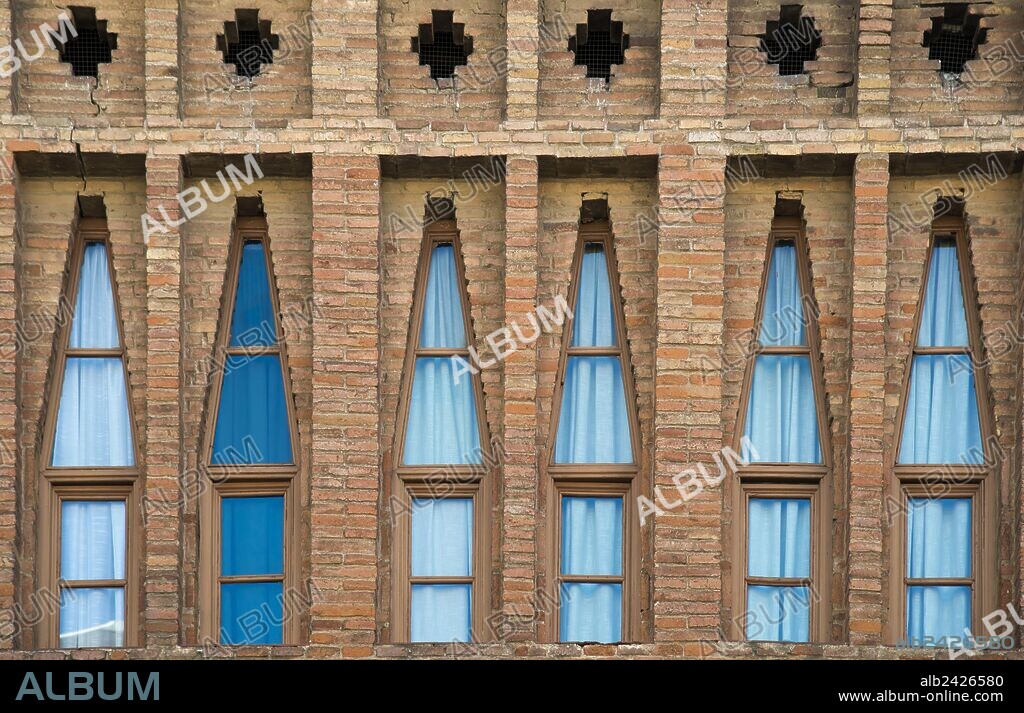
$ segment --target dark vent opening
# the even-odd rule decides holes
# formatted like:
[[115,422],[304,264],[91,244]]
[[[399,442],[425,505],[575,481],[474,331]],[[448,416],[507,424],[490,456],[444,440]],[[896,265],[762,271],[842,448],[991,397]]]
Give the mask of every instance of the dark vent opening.
[[235,11],[235,21],[224,22],[224,34],[217,35],[217,47],[222,53],[225,64],[234,64],[238,76],[243,76],[251,79],[260,75],[263,65],[272,64],[274,51],[279,50],[279,35],[271,33],[271,20],[259,20],[259,9],[240,9]]
[[587,24],[577,24],[575,36],[569,38],[568,49],[575,54],[574,64],[587,66],[587,78],[600,78],[610,82],[612,65],[623,64],[625,60],[624,51],[629,48],[629,35],[623,32],[623,23],[611,20],[612,10],[588,10]]
[[766,22],[765,34],[760,37],[760,50],[766,54],[768,64],[778,64],[780,76],[797,75],[805,73],[805,62],[814,61],[822,43],[821,32],[815,25],[813,18],[801,16],[802,5],[783,5],[780,9],[779,20]]
[[98,77],[98,65],[104,63],[112,63],[112,50],[117,49],[117,34],[107,32],[107,20],[98,20],[95,8],[87,7],[69,7],[76,34],[76,37],[68,37],[67,41],[59,45],[60,60],[71,65],[73,76],[87,76]]
[[968,5],[956,3],[943,5],[943,15],[932,19],[932,28],[924,33],[923,46],[928,47],[930,60],[939,60],[941,73],[958,74],[963,72],[967,61],[977,58],[979,46],[985,43],[987,38],[987,29],[980,29],[981,16],[970,14]]
[[411,38],[412,51],[418,54],[420,66],[429,65],[431,79],[452,79],[457,66],[466,66],[469,55],[473,52],[473,38],[465,34],[464,23],[454,23],[453,19],[454,11],[432,10],[432,23],[419,25],[418,36]]

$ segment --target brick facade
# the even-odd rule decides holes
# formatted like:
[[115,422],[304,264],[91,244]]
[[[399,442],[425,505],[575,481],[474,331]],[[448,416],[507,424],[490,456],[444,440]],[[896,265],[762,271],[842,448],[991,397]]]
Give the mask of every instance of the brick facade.
[[[581,201],[608,199],[640,426],[640,491],[675,490],[673,477],[734,443],[745,365],[742,336],[753,324],[769,228],[779,195],[802,202],[819,330],[831,452],[829,641],[811,644],[741,643],[723,637],[734,612],[732,479],[647,522],[640,531],[640,640],[617,645],[556,644],[544,639],[548,475],[544,472],[562,330],[554,330],[482,373],[485,419],[502,452],[489,512],[491,610],[520,622],[510,635],[461,653],[498,657],[932,657],[943,652],[897,650],[889,634],[893,533],[884,511],[897,437],[895,425],[927,248],[927,207],[939,193],[964,194],[995,434],[999,444],[998,601],[1022,608],[1024,498],[1020,484],[1024,362],[1021,150],[1024,146],[1024,10],[1009,0],[969,4],[989,33],[959,88],[945,85],[921,40],[941,7],[909,0],[803,3],[823,34],[823,47],[804,75],[780,76],[756,46],[781,6],[762,0],[605,2],[632,41],[609,84],[586,78],[566,44],[592,6],[572,0],[483,0],[472,5],[384,0],[269,0],[254,5],[285,47],[256,79],[236,84],[215,46],[235,3],[93,2],[119,44],[97,79],[74,76],[52,48],[0,80],[0,391],[7,396],[0,410],[0,658],[62,655],[40,650],[34,628],[39,460],[57,333],[51,317],[66,280],[77,196],[102,196],[107,211],[140,451],[140,496],[173,498],[180,506],[147,514],[138,565],[141,649],[79,652],[75,656],[201,657],[197,505],[184,492],[198,460],[210,396],[204,369],[220,324],[235,196],[178,225],[143,236],[141,215],[186,218],[176,198],[234,160],[252,152],[265,173],[238,195],[262,197],[282,312],[309,315],[285,331],[299,439],[300,571],[317,595],[301,616],[299,645],[237,649],[238,657],[450,657],[452,647],[392,642],[390,469],[426,194],[454,193],[476,346],[485,350],[486,336],[567,294]],[[409,46],[431,11],[448,9],[474,39],[474,53],[452,82],[436,83]],[[57,6],[13,1],[0,7],[0,47],[20,38],[32,52],[31,29],[57,22]]]

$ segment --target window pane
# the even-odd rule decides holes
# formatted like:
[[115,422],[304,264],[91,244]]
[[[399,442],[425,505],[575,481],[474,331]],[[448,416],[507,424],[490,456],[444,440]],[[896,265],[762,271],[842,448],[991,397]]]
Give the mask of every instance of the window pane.
[[88,501],[62,500],[61,505],[61,551],[60,578],[69,581],[100,580],[117,580],[126,578],[126,510],[124,501]]
[[283,570],[284,500],[281,495],[266,497],[226,497],[221,499],[222,537],[222,576],[273,574],[281,574]]
[[212,458],[213,464],[292,463],[291,441],[280,360],[278,355],[228,356],[223,376]]
[[412,576],[472,576],[472,566],[473,500],[468,498],[447,499],[414,499],[412,505]]
[[480,441],[473,385],[470,375],[463,371],[456,377],[456,363],[449,357],[431,357],[416,359],[403,456],[404,465],[472,464],[481,462]]
[[59,644],[61,648],[116,647],[124,645],[124,629],[125,611],[124,592],[123,588],[76,588],[61,590],[59,625]]
[[73,357],[66,360],[56,427],[53,457],[53,466],[99,466],[120,467],[134,465],[133,444],[123,366],[120,358],[87,358]]
[[564,642],[590,642],[613,643],[621,641],[622,585],[612,583],[581,583],[565,582],[561,584],[560,599],[560,640]]
[[283,590],[281,581],[268,583],[234,583],[221,585],[221,643],[233,645],[262,644],[282,644],[283,600]]
[[758,577],[810,577],[811,530],[810,525],[811,504],[809,499],[783,499],[753,498],[748,501],[748,575]]
[[971,498],[946,498],[930,500],[922,498],[912,498],[908,500],[907,539],[907,572],[909,577],[922,578],[970,577],[972,568],[971,546],[972,502]]
[[937,241],[932,253],[917,344],[922,347],[951,346],[968,346],[968,336],[963,295],[955,241],[950,240]]
[[276,331],[265,255],[262,243],[258,241],[246,241],[242,249],[242,255],[231,325],[230,345],[235,346],[261,346],[276,344]]
[[106,247],[104,243],[95,242],[86,244],[80,273],[69,344],[70,348],[119,348],[120,342]]
[[744,456],[752,461],[788,463],[821,463],[822,458],[819,440],[817,411],[812,380],[810,361],[807,356],[790,356],[763,354],[756,357],[744,431],[757,454],[745,447]]
[[980,463],[984,461],[973,370],[969,357],[965,355],[920,355],[913,358],[911,378],[899,457],[900,464]]
[[778,242],[772,251],[771,262],[767,279],[760,337],[761,344],[767,346],[793,346],[806,344],[802,298],[795,244],[787,242]]
[[750,640],[803,642],[809,640],[810,600],[810,589],[804,587],[747,586],[747,611],[745,615],[746,638]]
[[920,639],[927,637],[940,638],[944,636],[954,636],[963,637],[970,628],[971,614],[971,592],[969,586],[908,586],[907,591],[907,638]]
[[618,576],[622,574],[622,542],[623,500],[618,497],[567,497],[562,497],[561,548],[561,573],[567,575],[607,575]]
[[414,584],[412,589],[410,636],[412,642],[443,642],[460,641],[465,642],[471,640],[471,607],[472,589],[470,584]]
[[606,260],[602,243],[589,243],[584,246],[579,282],[577,302],[574,313],[572,346],[615,346],[617,342],[612,302],[613,296],[610,286]]
[[633,457],[622,372],[618,357],[568,357],[555,449],[555,463],[633,463]]
[[465,327],[461,299],[461,290],[456,269],[454,247],[450,244],[439,244],[432,249],[420,336],[420,346],[426,348],[461,348],[466,346]]

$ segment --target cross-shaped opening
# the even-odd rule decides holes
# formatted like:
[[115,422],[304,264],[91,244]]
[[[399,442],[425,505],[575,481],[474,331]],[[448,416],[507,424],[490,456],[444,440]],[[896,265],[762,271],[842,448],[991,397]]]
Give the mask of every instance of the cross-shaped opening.
[[940,60],[940,73],[957,74],[962,73],[968,60],[977,58],[978,47],[987,41],[987,29],[980,29],[981,16],[970,14],[968,4],[952,3],[943,5],[943,15],[932,19],[932,29],[924,33],[923,46],[929,47],[929,60]]
[[616,64],[624,64],[624,52],[629,46],[629,35],[623,32],[623,23],[611,20],[611,10],[588,10],[588,18],[586,24],[577,24],[577,34],[569,38],[568,49],[575,54],[574,64],[587,66],[587,78],[601,78],[608,82],[611,77],[611,65]]
[[68,38],[59,48],[60,61],[71,64],[73,76],[87,76],[98,77],[98,64],[112,62],[112,50],[117,49],[117,34],[107,32],[107,20],[98,20],[95,8],[87,7],[69,7],[76,35]]
[[237,75],[251,79],[261,74],[262,65],[273,63],[273,52],[279,49],[279,35],[271,33],[271,20],[259,20],[259,9],[237,9],[235,13],[235,22],[228,21],[224,23],[224,34],[217,35],[217,48],[222,52],[225,64],[235,64]]
[[767,21],[765,34],[760,37],[760,50],[767,54],[767,63],[778,65],[780,75],[799,75],[805,72],[805,62],[814,61],[818,50],[822,43],[821,32],[816,26],[812,17],[801,17],[802,5],[783,5],[780,9],[779,21]]
[[455,68],[460,65],[466,65],[468,57],[473,51],[473,37],[465,34],[464,23],[453,23],[454,11],[442,10],[432,10],[432,21],[428,24],[420,24],[417,37],[411,38],[412,51],[418,54],[420,66],[429,65],[432,79],[449,79],[454,76]]

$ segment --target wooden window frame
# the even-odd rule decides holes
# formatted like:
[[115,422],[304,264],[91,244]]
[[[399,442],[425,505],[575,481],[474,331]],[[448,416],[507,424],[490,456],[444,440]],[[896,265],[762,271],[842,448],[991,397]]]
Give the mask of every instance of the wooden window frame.
[[[824,574],[830,571],[831,554],[832,452],[818,324],[807,238],[803,218],[789,217],[774,217],[766,246],[753,330],[757,348],[747,357],[733,446],[741,454],[756,359],[761,355],[802,355],[808,357],[817,416],[818,436],[822,459],[821,464],[769,462],[753,462],[737,467],[737,482],[732,489],[733,524],[732,560],[735,564],[732,574],[732,619],[729,626],[730,635],[737,641],[747,640],[743,625],[747,612],[747,502],[750,492],[806,492],[812,488],[811,567],[816,597],[812,596],[810,606],[809,643],[829,642],[831,632],[831,577]],[[766,292],[774,250],[779,243],[792,243],[795,249],[801,294],[801,312],[807,344],[803,346],[762,346],[759,341],[764,317]]]
[[[405,437],[417,358],[460,356],[471,364],[470,348],[475,343],[460,235],[455,218],[435,221],[425,226],[415,278],[407,346],[404,359],[391,469],[393,494],[397,500],[397,508],[392,513],[393,533],[390,642],[395,643],[410,643],[412,584],[432,578],[435,583],[466,579],[457,577],[413,578],[411,572],[411,514],[413,499],[471,498],[473,502],[472,576],[469,582],[472,586],[471,603],[471,634],[475,641],[489,641],[494,635],[487,623],[491,610],[491,513],[496,470],[486,418],[482,380],[479,372],[471,374],[481,456],[480,464],[404,465]],[[419,346],[430,266],[434,247],[452,244],[467,346],[463,348],[424,348]]]
[[[966,219],[958,216],[942,216],[934,220],[931,227],[911,338],[910,351],[905,363],[890,466],[892,475],[888,490],[889,500],[900,504],[890,526],[893,545],[889,592],[890,615],[885,631],[886,642],[893,644],[906,639],[907,615],[906,607],[907,585],[907,510],[909,497],[928,496],[929,488],[944,491],[936,499],[955,497],[972,497],[972,577],[971,628],[976,637],[985,631],[981,618],[998,608],[999,573],[998,569],[999,485],[997,454],[993,449],[994,419],[989,398],[987,365],[980,359],[983,349],[978,299],[970,253]],[[964,354],[972,363],[984,462],[976,464],[900,464],[899,460],[914,357],[922,354]],[[939,240],[951,240],[955,242],[968,334],[967,347],[917,347],[934,250]]]
[[[39,544],[38,589],[59,594],[60,588],[60,499],[126,500],[126,535],[124,648],[139,646],[142,641],[140,618],[141,599],[139,561],[143,530],[137,496],[141,457],[136,418],[128,369],[124,328],[110,236],[105,218],[79,218],[73,232],[69,269],[64,295],[71,317],[60,325],[50,381],[40,457],[38,540]],[[57,420],[67,359],[75,357],[102,357],[117,358],[121,361],[133,447],[133,466],[52,466]],[[118,347],[110,349],[69,348],[86,245],[101,242],[105,249],[119,339]],[[36,630],[38,645],[43,648],[59,648],[59,610],[43,611]]]
[[[545,535],[547,556],[545,569],[547,601],[555,603],[553,612],[545,612],[540,632],[543,639],[552,642],[560,642],[561,550],[561,497],[568,492],[586,497],[606,495],[610,492],[622,492],[624,497],[622,602],[623,608],[620,643],[641,642],[640,605],[640,524],[633,504],[642,486],[640,430],[635,387],[619,276],[614,234],[609,220],[601,219],[579,225],[572,263],[568,298],[569,312],[575,315],[584,252],[587,244],[602,244],[608,274],[616,336],[615,347],[572,347],[575,319],[568,317],[562,331],[562,340],[552,401],[551,423],[544,466],[549,481]],[[609,356],[618,358],[622,375],[633,462],[628,464],[568,464],[555,462],[556,442],[568,360],[572,356]]]
[[[271,496],[284,494],[284,543],[282,640],[280,646],[300,644],[300,624],[294,612],[288,611],[289,593],[298,586],[300,578],[300,524],[297,509],[298,490],[301,486],[300,453],[296,417],[277,287],[273,266],[267,222],[263,217],[237,217],[233,228],[217,338],[213,352],[216,357],[248,356],[275,355],[279,357],[292,456],[291,464],[215,464],[211,461],[223,383],[223,368],[214,368],[210,385],[208,417],[201,448],[203,468],[210,482],[204,484],[200,497],[200,637],[205,641],[220,642],[220,586],[223,580],[220,567],[222,536],[220,529],[220,502],[225,495]],[[245,243],[258,242],[262,244],[277,343],[271,346],[230,347],[231,331],[241,263]],[[266,581],[265,577],[259,576],[238,581]],[[269,644],[234,644],[240,646]]]

